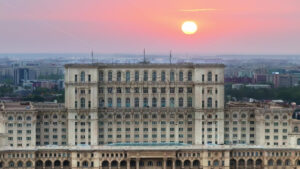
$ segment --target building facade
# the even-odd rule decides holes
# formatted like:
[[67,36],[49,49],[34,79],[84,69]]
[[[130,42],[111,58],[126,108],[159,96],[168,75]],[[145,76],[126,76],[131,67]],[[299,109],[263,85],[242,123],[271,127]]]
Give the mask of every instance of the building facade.
[[65,66],[65,104],[20,102],[2,103],[0,113],[0,168],[89,168],[112,169],[142,169],[146,168],[177,169],[199,168],[203,169],[220,168],[252,168],[300,168],[300,136],[298,130],[300,126],[300,113],[291,106],[285,105],[254,103],[224,103],[224,65],[218,64],[189,64],[73,64]]

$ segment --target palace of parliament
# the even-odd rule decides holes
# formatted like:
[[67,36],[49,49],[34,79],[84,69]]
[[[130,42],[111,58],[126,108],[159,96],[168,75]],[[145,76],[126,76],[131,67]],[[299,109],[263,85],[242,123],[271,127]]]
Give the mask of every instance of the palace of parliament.
[[79,169],[83,168],[98,169],[266,169],[300,169],[300,112],[292,105],[274,103],[224,102],[224,64],[195,64],[191,63],[165,64],[140,63],[136,64],[98,64],[71,64],[65,65],[65,103],[0,102],[0,169],[24,168],[33,169]]

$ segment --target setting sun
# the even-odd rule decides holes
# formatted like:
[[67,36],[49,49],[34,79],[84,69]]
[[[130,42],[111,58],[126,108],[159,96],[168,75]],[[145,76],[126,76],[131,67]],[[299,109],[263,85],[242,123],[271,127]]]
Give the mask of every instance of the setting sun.
[[182,24],[181,28],[183,32],[184,33],[188,35],[194,34],[197,30],[197,24],[193,21],[186,21]]

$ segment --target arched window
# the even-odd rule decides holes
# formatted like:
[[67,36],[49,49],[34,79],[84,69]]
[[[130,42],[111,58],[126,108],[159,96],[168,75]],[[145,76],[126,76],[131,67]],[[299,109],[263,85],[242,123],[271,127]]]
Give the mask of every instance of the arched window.
[[188,73],[188,81],[192,81],[192,72],[190,70]]
[[108,74],[108,81],[111,82],[112,80],[112,71],[109,71]]
[[208,76],[207,79],[210,83],[212,80],[212,72],[208,72]]
[[53,116],[53,119],[57,119],[58,117],[55,113]]
[[31,167],[32,166],[32,162],[31,161],[27,161],[26,163],[26,167]]
[[170,81],[173,82],[174,82],[175,78],[175,74],[174,71],[171,71],[170,74]]
[[112,98],[108,98],[108,107],[112,107],[113,103],[113,102]]
[[9,116],[8,119],[10,121],[12,121],[14,119],[13,116]]
[[85,82],[85,73],[86,72],[82,71],[80,77],[81,82]]
[[268,166],[273,166],[273,160],[272,159],[268,161]]
[[162,97],[161,100],[161,107],[166,107],[166,101],[165,97]]
[[207,108],[212,108],[212,98],[209,97],[207,100]]
[[192,97],[188,97],[187,102],[187,107],[192,107],[193,106],[193,102]]
[[179,107],[183,107],[183,98],[181,96],[178,101],[179,101],[178,104]]
[[157,100],[154,96],[152,99],[152,107],[157,107]]
[[31,119],[31,116],[27,116],[26,119],[28,121],[32,120]]
[[83,161],[82,166],[83,167],[87,168],[88,166],[88,162],[87,161]]
[[135,98],[134,101],[134,107],[139,107],[139,98]]
[[121,82],[121,72],[119,70],[117,73],[117,81],[120,82]]
[[85,108],[85,98],[81,98],[80,101],[81,108]]
[[172,96],[170,99],[170,107],[174,108],[173,107],[175,106],[175,100]]
[[183,76],[183,72],[181,70],[179,73],[179,81],[181,81],[182,82],[184,78]]
[[264,117],[268,120],[271,118],[269,117],[271,116],[267,115]]
[[151,161],[149,161],[148,164],[148,166],[153,166],[153,162]]
[[121,100],[121,98],[117,98],[117,106],[119,109],[122,105]]
[[149,107],[148,102],[148,98],[145,97],[143,100],[143,107]]
[[278,120],[278,116],[276,114],[274,117],[275,120]]
[[14,167],[14,162],[12,161],[9,162],[9,167]]
[[281,166],[282,165],[282,161],[281,160],[277,160],[276,164],[277,166]]
[[213,162],[213,166],[219,166],[219,162],[220,161],[216,160]]
[[99,71],[99,81],[103,81],[104,79],[104,75],[103,71]]
[[18,167],[23,167],[23,162],[21,161],[20,160],[17,164]]
[[242,114],[241,117],[242,118],[246,118],[246,114]]
[[298,127],[294,127],[294,132],[298,132]]
[[117,114],[116,117],[117,119],[121,119],[123,117],[119,114]]
[[126,98],[126,107],[129,108],[130,106],[130,98]]
[[126,82],[130,82],[130,71],[126,71]]
[[157,77],[157,75],[156,71],[153,71],[152,74],[152,81],[156,81]]
[[18,116],[17,120],[21,121],[22,119],[22,117],[20,116]]
[[165,71],[162,71],[161,74],[161,81],[163,81],[164,82],[166,77],[165,76]]

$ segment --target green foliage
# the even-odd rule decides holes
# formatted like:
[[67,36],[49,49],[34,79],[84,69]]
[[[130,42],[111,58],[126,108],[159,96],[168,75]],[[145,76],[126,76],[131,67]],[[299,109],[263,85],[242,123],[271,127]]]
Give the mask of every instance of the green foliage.
[[9,85],[4,85],[0,87],[0,97],[9,96],[13,94],[13,87]]
[[40,80],[57,80],[62,79],[65,77],[63,75],[51,74],[49,75],[41,75],[37,78]]
[[231,89],[231,85],[226,85],[225,88],[225,95],[231,97],[231,98],[234,97],[240,100],[244,98],[252,98],[260,100],[273,100],[280,99],[289,102],[293,102],[300,103],[300,86],[296,87],[284,88],[280,88],[260,89],[255,89],[251,88],[243,87],[239,89]]

